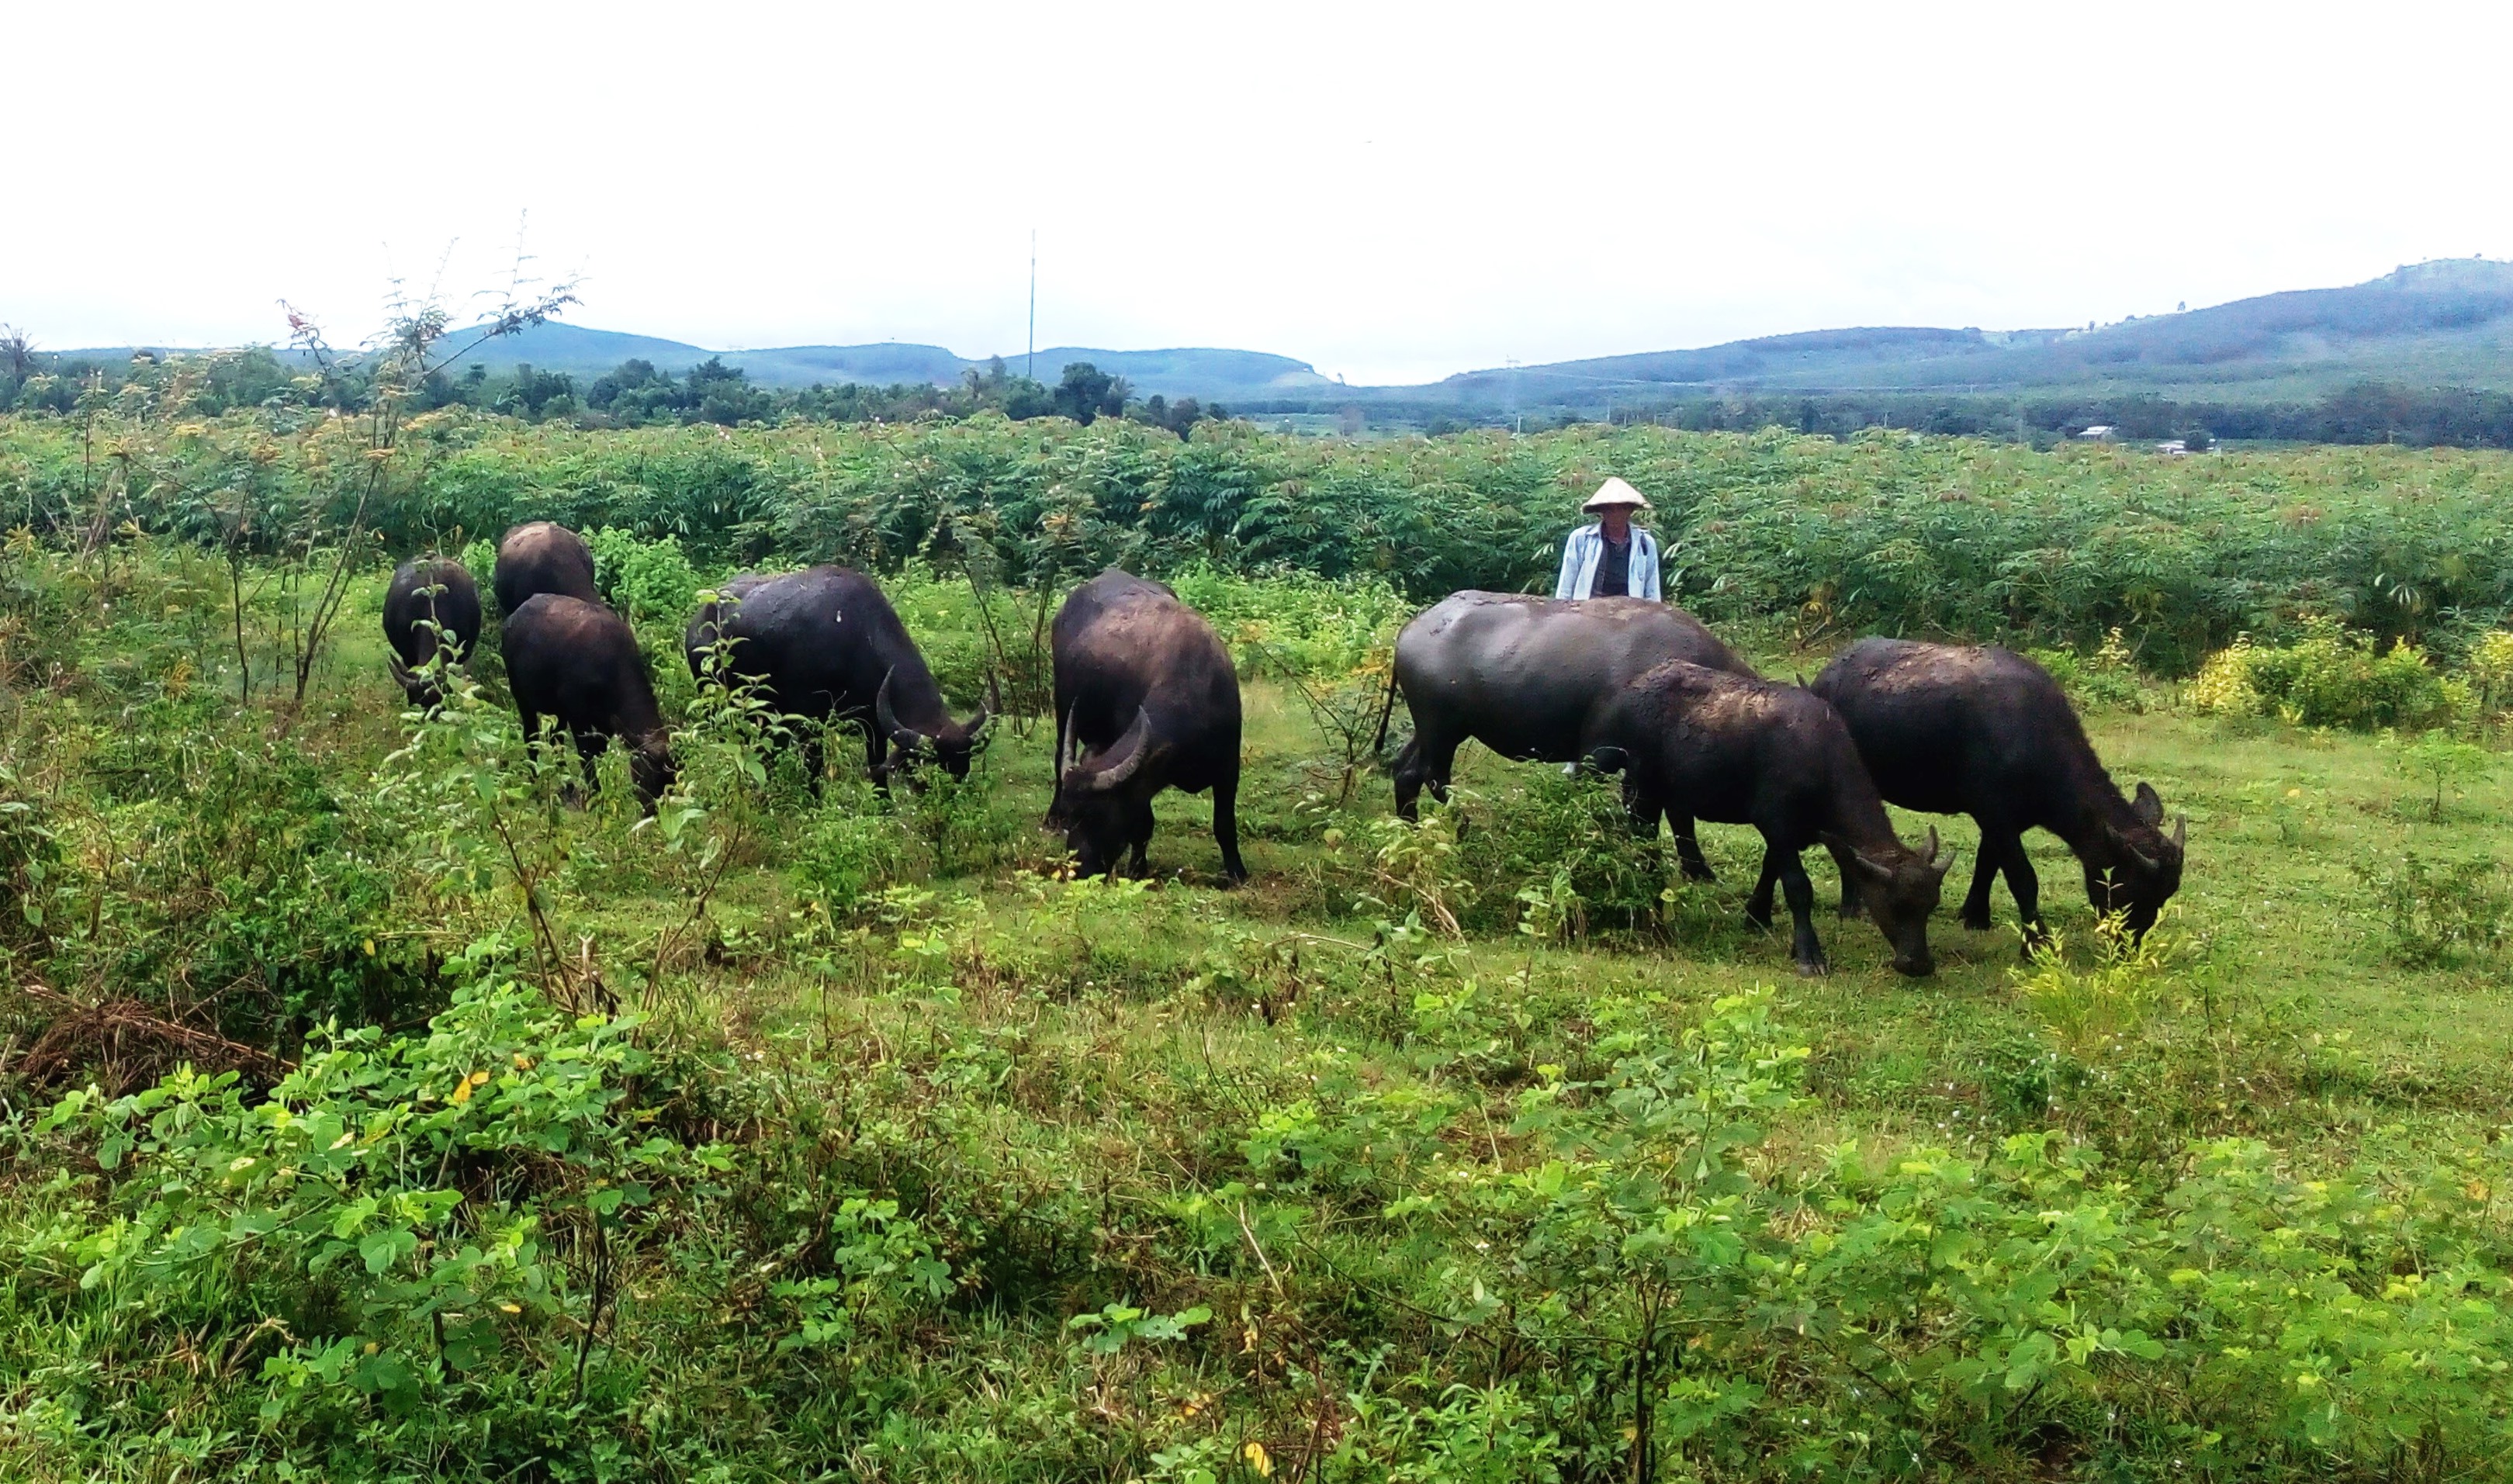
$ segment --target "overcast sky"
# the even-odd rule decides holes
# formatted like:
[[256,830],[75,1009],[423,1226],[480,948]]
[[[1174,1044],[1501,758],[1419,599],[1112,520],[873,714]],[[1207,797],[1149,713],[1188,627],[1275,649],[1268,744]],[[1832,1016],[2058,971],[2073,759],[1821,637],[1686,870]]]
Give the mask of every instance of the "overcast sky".
[[462,292],[502,281],[524,213],[537,270],[584,279],[577,322],[725,347],[917,340],[972,355],[1021,348],[1031,230],[1038,232],[1038,344],[1224,345],[1281,351],[1360,383],[1849,324],[2058,326],[2367,278],[2426,257],[2513,256],[2502,75],[2513,7],[2493,5],[24,5],[3,0],[12,123],[0,241],[0,317],[51,347],[282,340],[281,297],[315,310],[343,343],[373,329],[389,279]]

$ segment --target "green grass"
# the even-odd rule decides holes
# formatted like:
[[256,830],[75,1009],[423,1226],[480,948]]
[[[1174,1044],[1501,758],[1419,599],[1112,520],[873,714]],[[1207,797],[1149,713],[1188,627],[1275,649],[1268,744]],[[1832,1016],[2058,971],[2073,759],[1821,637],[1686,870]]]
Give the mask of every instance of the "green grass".
[[[517,794],[573,996],[617,995],[646,1063],[618,1085],[674,1150],[722,1150],[721,1169],[656,1155],[653,1204],[594,1223],[591,1195],[626,1180],[592,1143],[547,1157],[474,1145],[410,1177],[464,1191],[445,1252],[508,1210],[537,1220],[544,1276],[495,1360],[448,1370],[423,1319],[326,1317],[366,1280],[244,1257],[80,1286],[86,1236],[158,1198],[99,1161],[95,1136],[31,1122],[69,1083],[5,1082],[10,1163],[0,1170],[0,1474],[27,1479],[244,1477],[878,1478],[1631,1477],[1623,1359],[1589,1331],[1623,1333],[1655,1268],[1553,1275],[1518,1184],[1552,1159],[1690,1183],[1677,1208],[1769,1210],[1759,1242],[1843,1227],[1899,1159],[2000,1159],[2011,1136],[2052,1128],[2102,1174],[2017,1199],[2024,1217],[2093,1199],[2155,1213],[2216,1139],[2254,1138],[2285,1175],[2386,1191],[2382,1231],[2422,1222],[2418,1182],[2484,1166],[2513,1089],[2505,963],[2483,950],[2429,969],[2400,967],[2357,866],[2493,858],[2513,808],[2513,781],[2474,781],[2438,824],[2375,739],[2155,711],[2088,718],[2113,775],[2189,812],[2190,862],[2146,1016],[2103,1045],[2063,1050],[2024,992],[2005,887],[1989,934],[1952,922],[1976,842],[1969,821],[1896,817],[1907,839],[1935,823],[1956,851],[1931,981],[1896,977],[1872,927],[1832,919],[1830,865],[1814,860],[1830,977],[1793,978],[1785,941],[1740,921],[1761,845],[1746,829],[1703,826],[1719,880],[1637,932],[1598,909],[1576,943],[1520,932],[1522,862],[1587,848],[1559,773],[1464,753],[1456,853],[1416,877],[1461,913],[1465,936],[1386,937],[1413,905],[1376,865],[1390,798],[1375,775],[1343,810],[1307,706],[1274,678],[1246,686],[1246,889],[1224,890],[1206,799],[1164,795],[1147,888],[1078,887],[1054,877],[1047,728],[1008,723],[969,788],[880,805],[841,774],[816,805],[790,776],[714,792],[702,743],[684,744],[711,813],[686,828],[733,851],[685,942],[664,942],[707,872],[609,790],[582,809]],[[17,649],[0,716],[0,800],[36,804],[57,844],[54,938],[10,937],[7,968],[86,1003],[132,996],[178,1016],[177,976],[277,897],[271,880],[201,868],[202,902],[173,894],[194,852],[237,851],[198,793],[143,790],[111,764],[133,737],[239,757],[249,772],[305,761],[396,889],[373,918],[413,964],[502,941],[504,976],[534,981],[515,884],[490,853],[477,880],[442,868],[419,830],[463,796],[416,807],[386,788],[412,729],[383,671],[370,582],[303,717],[231,703],[201,575],[169,555],[126,578],[125,619],[46,641],[64,667],[42,685]],[[2380,1430],[2414,1407],[2347,1391],[2348,1431],[2272,1427],[2237,1389],[2117,1364],[1982,1390],[1897,1348],[1892,1407],[1817,1349],[1754,1304],[1691,1327],[1669,1382],[1754,1385],[1691,1422],[1670,1391],[1655,1477],[2166,1477],[2181,1457],[2203,1477],[2396,1476],[2437,1464],[2478,1478],[2505,1465],[2500,1432]],[[1727,1173],[1552,1150],[1544,1117],[1601,1118],[1608,1103],[1552,1087],[1614,1078],[1618,1057],[1725,1066],[1683,1036],[1765,985],[1782,1042],[1806,1047],[1802,1098],[1744,1092]],[[406,1347],[423,1373],[410,1393],[323,1380],[292,1392],[263,1367],[338,1333]],[[948,1275],[943,1299],[831,1254],[881,1218],[844,1215],[846,1197],[891,1202]],[[2506,1265],[2505,1203],[2483,1176],[2453,1236],[2403,1236],[2431,1270]],[[2090,976],[2095,935],[2073,861],[2034,836],[2046,909]],[[860,901],[815,894],[803,865],[838,838],[874,842],[883,880]],[[1097,1348],[1068,1320],[1114,1306],[1209,1317]],[[442,1007],[447,977],[413,971],[399,1027]],[[1672,1314],[1727,1300],[1699,1274],[1659,1295]],[[230,992],[281,983],[274,935]],[[837,1303],[847,1338],[791,1345],[815,1314]],[[20,1048],[58,1008],[22,998],[9,1011]],[[856,1285],[838,1302],[779,1286],[800,1273]],[[1944,1343],[2005,1357],[1986,1320]],[[98,1046],[81,1078],[146,1062]],[[2504,1395],[2483,1377],[2460,1384],[2500,1422]],[[1845,1285],[1824,1302],[1843,1316],[1880,1291]],[[954,622],[942,586],[901,605]],[[2067,1302],[2094,1312],[2107,1280],[2094,1272]],[[687,703],[686,671],[662,654],[667,697]],[[619,1267],[595,1288],[596,1226]],[[1775,674],[1820,664],[1765,647]]]

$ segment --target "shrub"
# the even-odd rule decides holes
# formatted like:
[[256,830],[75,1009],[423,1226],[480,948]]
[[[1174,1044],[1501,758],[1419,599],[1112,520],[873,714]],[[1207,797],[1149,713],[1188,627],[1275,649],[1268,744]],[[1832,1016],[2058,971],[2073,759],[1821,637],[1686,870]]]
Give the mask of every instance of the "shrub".
[[2372,730],[2387,727],[2424,728],[2452,724],[2474,713],[2475,702],[2466,682],[2436,673],[2423,652],[2402,640],[2377,655],[2372,637],[2324,620],[2309,624],[2304,637],[2289,647],[2262,647],[2239,637],[2235,645],[2209,658],[2196,680],[2184,692],[2192,708],[2217,714],[2273,713],[2295,725]]
[[2136,707],[2143,694],[2133,656],[2118,626],[2109,629],[2101,646],[2091,656],[2081,656],[2073,650],[2030,650],[2028,656],[2050,672],[2074,703],[2084,710],[2098,707]]
[[2251,682],[2250,663],[2256,652],[2248,634],[2239,634],[2232,645],[2206,658],[2197,675],[2182,689],[2184,704],[2203,715],[2245,716],[2261,714],[2266,710],[2262,698]]
[[222,1334],[276,1332],[259,1368],[265,1421],[374,1412],[396,1418],[466,1388],[466,1374],[510,1347],[565,1352],[576,1330],[603,1323],[601,1290],[578,1290],[551,1249],[551,1226],[578,1226],[621,1239],[667,1186],[724,1163],[721,1149],[686,1147],[654,1132],[625,1090],[648,1064],[633,1039],[635,1019],[568,1018],[494,969],[502,954],[483,943],[470,956],[480,976],[421,1033],[388,1038],[373,1028],[334,1032],[265,1095],[249,1092],[231,1072],[208,1077],[185,1068],[145,1090],[114,1100],[89,1090],[61,1099],[34,1126],[103,1171],[102,1196],[0,1253],[16,1283],[41,1291],[56,1312],[94,1326],[93,1344],[150,1347]]
[[675,536],[644,541],[630,532],[605,526],[586,537],[595,558],[597,587],[633,624],[664,620],[676,625],[686,621],[694,608],[700,582]]
[[2410,851],[2391,865],[2377,866],[2359,863],[2352,868],[2371,895],[2373,911],[2386,933],[2388,957],[2405,968],[2431,968],[2473,954],[2492,954],[2502,947],[2513,931],[2513,888],[2500,864],[2493,860],[2434,863]]

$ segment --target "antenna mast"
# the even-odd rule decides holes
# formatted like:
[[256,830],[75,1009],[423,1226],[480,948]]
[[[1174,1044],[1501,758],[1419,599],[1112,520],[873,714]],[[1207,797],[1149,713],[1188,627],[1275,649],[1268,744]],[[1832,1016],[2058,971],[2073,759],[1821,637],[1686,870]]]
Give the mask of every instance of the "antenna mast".
[[1031,246],[1027,350],[1025,378],[1035,381],[1035,325],[1036,303],[1036,231],[1033,227]]

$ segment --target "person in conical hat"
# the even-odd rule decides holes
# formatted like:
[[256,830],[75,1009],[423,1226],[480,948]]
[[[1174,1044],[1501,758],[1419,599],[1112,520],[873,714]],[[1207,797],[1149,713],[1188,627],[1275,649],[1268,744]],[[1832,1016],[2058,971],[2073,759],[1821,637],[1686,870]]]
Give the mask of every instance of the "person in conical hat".
[[1620,477],[1609,477],[1582,508],[1598,520],[1573,532],[1565,542],[1555,598],[1576,600],[1613,596],[1632,596],[1662,602],[1659,547],[1650,533],[1632,526],[1633,512],[1650,508],[1647,499]]

